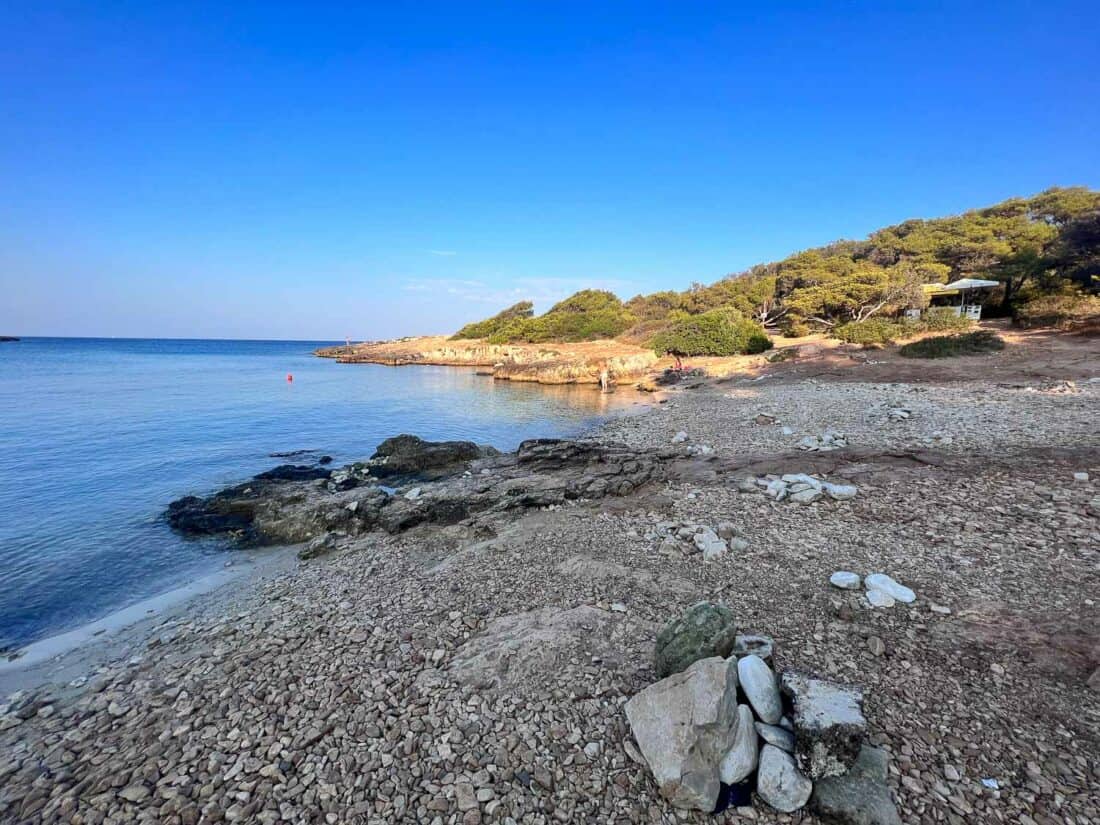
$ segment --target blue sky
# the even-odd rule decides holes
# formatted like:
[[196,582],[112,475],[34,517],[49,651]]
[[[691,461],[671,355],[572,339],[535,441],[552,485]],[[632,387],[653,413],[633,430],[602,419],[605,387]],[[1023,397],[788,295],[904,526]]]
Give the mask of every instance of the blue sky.
[[908,217],[946,214],[1055,185],[1100,185],[1100,18],[1093,3],[690,3],[491,3],[229,4],[7,2],[0,15],[0,295],[0,334],[311,338],[368,338],[447,331],[520,298],[533,298],[541,309],[578,288],[601,285],[622,295],[687,286],[841,237],[856,237]]

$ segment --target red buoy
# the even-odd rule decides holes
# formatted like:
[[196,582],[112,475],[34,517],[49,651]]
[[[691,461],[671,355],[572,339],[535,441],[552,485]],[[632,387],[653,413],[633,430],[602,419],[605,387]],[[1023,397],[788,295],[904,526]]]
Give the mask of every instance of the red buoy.
[[288,373],[286,376],[286,380],[289,384],[289,382],[293,382],[294,379],[292,374]]

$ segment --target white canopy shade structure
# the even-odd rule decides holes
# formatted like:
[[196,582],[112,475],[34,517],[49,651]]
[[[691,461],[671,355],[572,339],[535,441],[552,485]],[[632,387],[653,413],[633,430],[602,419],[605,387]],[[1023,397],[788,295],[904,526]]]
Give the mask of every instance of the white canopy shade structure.
[[942,287],[943,290],[967,290],[987,288],[991,288],[999,286],[1000,282],[993,280],[987,280],[971,278],[964,278],[947,284]]
[[960,295],[960,301],[957,309],[957,313],[978,321],[981,316],[981,306],[978,299],[970,299],[970,294],[977,291],[991,289],[1000,285],[999,281],[971,278],[963,278],[947,284],[926,284],[923,288],[930,297],[937,296]]

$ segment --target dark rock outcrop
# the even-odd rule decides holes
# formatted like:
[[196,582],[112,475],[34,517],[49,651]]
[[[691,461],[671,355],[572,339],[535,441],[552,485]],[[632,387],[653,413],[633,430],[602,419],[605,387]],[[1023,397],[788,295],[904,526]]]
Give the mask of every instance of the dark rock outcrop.
[[313,466],[284,464],[258,474],[254,478],[258,480],[291,481],[305,481],[319,479],[327,479],[331,474],[331,470]]
[[477,459],[499,454],[493,447],[481,446],[469,441],[428,442],[414,435],[403,434],[384,440],[371,457],[371,475],[381,479],[400,477],[423,480],[438,478],[454,470],[457,466]]
[[[311,466],[285,465],[208,497],[189,496],[172,503],[166,515],[170,526],[186,535],[225,535],[241,543],[297,543],[337,529],[351,536],[375,530],[397,533],[425,524],[447,525],[490,519],[518,510],[628,494],[649,482],[666,478],[670,460],[683,458],[681,451],[638,451],[619,445],[550,440],[525,441],[515,453],[504,454],[466,442],[426,442],[412,435],[384,441],[374,459],[333,470]],[[375,483],[381,466],[392,472],[385,481],[394,487],[415,479],[420,492],[417,496],[391,495]],[[473,472],[459,473],[468,466]]]

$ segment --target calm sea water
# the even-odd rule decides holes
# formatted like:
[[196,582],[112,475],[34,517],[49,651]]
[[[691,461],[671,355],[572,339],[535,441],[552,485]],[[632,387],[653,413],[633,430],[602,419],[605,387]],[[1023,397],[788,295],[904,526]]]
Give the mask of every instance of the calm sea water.
[[603,395],[588,387],[552,388],[491,380],[464,369],[337,364],[310,354],[325,342],[284,342],[33,338],[0,345],[0,646],[20,645],[65,630],[208,573],[224,564],[226,549],[220,542],[184,540],[170,532],[160,517],[168,502],[184,494],[209,492],[286,461],[270,453],[308,449],[333,456],[337,464],[367,457],[381,439],[405,431],[430,439],[468,439],[510,450],[525,438],[573,435],[618,408],[635,403],[628,394]]

